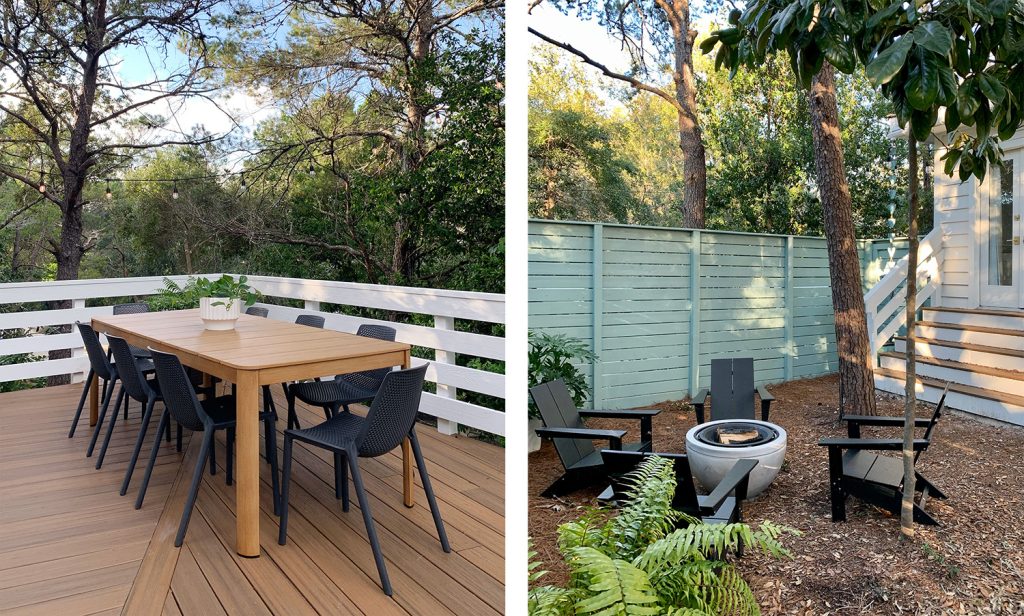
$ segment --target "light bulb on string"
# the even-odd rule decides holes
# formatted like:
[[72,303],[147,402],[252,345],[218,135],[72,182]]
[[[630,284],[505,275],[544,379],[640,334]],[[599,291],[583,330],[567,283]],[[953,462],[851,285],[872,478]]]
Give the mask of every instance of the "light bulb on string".
[[108,200],[112,200],[113,197],[110,185],[110,181],[108,179],[106,182],[106,187],[105,198]]
[[308,169],[308,173],[311,178],[315,175],[315,171],[314,167],[312,163],[310,163]]
[[246,183],[245,176],[241,175],[241,189],[244,193],[247,189],[247,185]]
[[46,189],[44,173],[41,170],[40,175],[40,180],[38,189],[41,194],[45,194],[46,193]]
[[180,197],[179,196],[178,190],[176,186],[176,182],[174,182],[172,186],[172,193],[171,195],[172,199],[176,200]]

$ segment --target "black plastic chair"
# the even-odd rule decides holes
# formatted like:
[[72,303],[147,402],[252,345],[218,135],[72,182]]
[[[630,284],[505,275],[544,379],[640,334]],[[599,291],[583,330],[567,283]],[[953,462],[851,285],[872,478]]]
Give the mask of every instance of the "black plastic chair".
[[[390,372],[393,368],[382,368],[367,371],[338,375],[331,381],[311,381],[296,383],[287,386],[285,392],[288,402],[288,427],[296,429],[301,428],[295,410],[295,400],[324,408],[326,419],[331,418],[343,408],[345,412],[349,412],[349,405],[372,400],[377,393],[385,376]],[[394,341],[396,337],[396,329],[387,326],[368,324],[359,325],[356,335],[386,341]]]
[[[227,436],[226,482],[231,486],[233,479],[233,464],[236,417],[236,399],[234,395],[216,397],[199,401],[184,368],[176,356],[151,349],[157,378],[165,405],[157,432],[158,436],[173,419],[186,429],[203,433],[200,451],[174,545],[178,548],[182,545],[201,481],[205,465],[212,449],[215,431],[225,429]],[[136,510],[141,508],[160,446],[159,436],[155,442],[135,505]],[[267,456],[271,465],[273,497],[276,509],[279,502],[276,455],[276,439],[271,439]],[[273,435],[274,425],[273,418],[268,414],[261,414],[265,430]]]
[[249,315],[263,318],[267,318],[269,314],[269,310],[267,308],[254,306],[250,306],[245,310],[245,314]]
[[150,311],[147,303],[141,302],[135,302],[133,303],[115,304],[113,307],[113,314],[115,315],[148,313]]
[[[652,418],[661,412],[657,410],[593,410],[577,408],[563,380],[557,380],[531,387],[530,394],[540,413],[545,427],[535,430],[539,437],[552,439],[565,472],[541,494],[546,497],[556,497],[599,482],[607,478],[600,452],[592,446],[595,439],[608,441],[610,449],[636,451],[652,451]],[[587,428],[583,422],[584,417],[635,419],[640,421],[640,442],[622,444],[626,431]]]
[[[90,363],[90,369],[85,380],[79,403],[68,435],[71,439],[74,435],[79,421],[94,377],[103,381],[101,396],[102,400],[102,413],[105,413],[113,391],[113,386],[117,379],[117,369],[103,349],[96,333],[90,325],[75,321],[81,335]],[[95,433],[92,444],[90,444],[89,452],[90,456],[95,443]]]
[[392,595],[392,590],[360,472],[358,458],[381,456],[400,446],[404,438],[409,438],[442,548],[447,554],[451,550],[415,431],[415,422],[419,407],[426,365],[387,373],[378,394],[374,399],[365,418],[351,413],[340,413],[323,423],[304,430],[285,430],[281,516],[280,520],[279,543],[284,546],[287,540],[288,500],[293,441],[298,440],[307,444],[334,452],[342,464],[336,471],[336,481],[342,480],[341,498],[343,511],[349,510],[348,483],[345,463],[350,471],[383,589],[386,595]]
[[755,419],[754,397],[755,389],[760,399],[761,421],[768,421],[771,402],[775,399],[764,386],[755,386],[753,358],[726,358],[711,360],[711,389],[700,389],[692,401],[695,410],[698,424],[705,422],[705,405],[709,394],[713,401],[714,420],[739,419]]
[[[845,500],[851,495],[899,516],[901,510],[904,479],[902,458],[880,455],[874,451],[901,451],[904,447],[902,439],[860,438],[860,426],[865,425],[884,427],[904,427],[903,417],[847,416],[849,438],[822,439],[818,444],[828,448],[832,522],[846,521]],[[946,495],[931,482],[915,470],[915,493],[921,493],[918,501],[913,503],[913,520],[919,524],[938,525],[937,521],[924,509],[929,496],[946,500]],[[922,453],[929,447],[934,430],[943,412],[949,387],[948,382],[931,417],[927,422],[922,438],[913,440],[915,466]],[[920,427],[919,420],[915,420],[915,427]]]

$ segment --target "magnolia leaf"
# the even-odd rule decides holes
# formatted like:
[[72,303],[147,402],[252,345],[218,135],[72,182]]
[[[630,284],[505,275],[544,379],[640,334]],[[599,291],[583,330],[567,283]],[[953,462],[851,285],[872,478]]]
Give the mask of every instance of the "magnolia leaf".
[[937,115],[937,111],[933,109],[931,110],[914,110],[911,114],[911,120],[910,124],[911,132],[918,142],[922,142],[927,140],[931,134]]
[[908,53],[913,43],[913,37],[906,34],[883,51],[865,67],[865,72],[870,81],[875,85],[885,84],[893,79],[903,67]]
[[871,30],[877,27],[882,22],[892,17],[898,13],[903,6],[903,1],[897,1],[884,9],[876,13],[869,18],[865,24],[866,30]]
[[781,34],[789,25],[799,7],[799,2],[797,1],[786,7],[778,16],[772,29],[772,32],[777,35]]
[[913,31],[913,37],[916,44],[924,48],[934,52],[944,57],[947,57],[953,45],[953,39],[948,29],[939,22],[929,21],[918,25]]
[[[951,132],[961,125],[961,119],[954,99],[954,102],[950,103],[946,108],[945,118],[944,122],[947,132]],[[951,175],[948,171],[946,175]]]
[[992,75],[986,74],[981,74],[978,79],[978,84],[981,91],[990,101],[996,105],[1001,104],[1006,94],[1006,89],[1000,81]]
[[969,125],[973,124],[973,117],[981,103],[973,96],[973,78],[969,78],[961,83],[958,89],[956,100],[960,116],[962,121]]
[[927,110],[934,104],[939,92],[939,72],[936,55],[926,52],[922,54],[915,54],[918,58],[911,68],[908,80],[904,86],[908,101],[916,110]]
[[852,48],[847,43],[834,33],[830,33],[822,39],[824,54],[828,61],[839,71],[846,74],[851,74],[856,67],[856,58]]
[[938,95],[936,100],[939,104],[948,106],[955,103],[958,86],[955,74],[948,64],[943,61],[937,64],[938,70]]
[[958,149],[950,149],[942,158],[945,162],[944,167],[944,171],[947,176],[952,177],[954,169],[959,161],[962,154],[962,151]]
[[712,51],[719,40],[717,33],[713,33],[710,35],[700,43],[699,47],[702,53],[706,55]]

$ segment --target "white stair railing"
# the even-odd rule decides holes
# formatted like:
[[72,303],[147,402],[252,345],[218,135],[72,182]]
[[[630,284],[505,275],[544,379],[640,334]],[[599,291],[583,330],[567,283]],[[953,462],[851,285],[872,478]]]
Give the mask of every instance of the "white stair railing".
[[[881,350],[906,322],[905,304],[908,256],[904,255],[879,281],[864,297],[868,330],[872,354],[876,361]],[[919,307],[935,295],[941,285],[941,275],[943,252],[941,229],[936,227],[919,242],[918,253],[917,279],[918,283],[917,303]]]

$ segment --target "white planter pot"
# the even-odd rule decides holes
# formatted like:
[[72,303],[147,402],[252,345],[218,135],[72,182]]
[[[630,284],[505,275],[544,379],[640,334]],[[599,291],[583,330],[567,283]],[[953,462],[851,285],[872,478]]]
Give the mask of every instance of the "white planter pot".
[[[214,331],[233,330],[240,313],[240,300],[231,300],[227,298],[205,297],[200,299],[200,317],[204,323],[205,329]],[[230,308],[226,307],[230,301]]]
[[540,449],[542,441],[541,437],[536,434],[536,429],[543,427],[543,421],[538,418],[536,419],[532,418],[528,420],[528,452],[532,453]]
[[736,446],[732,447],[718,446],[703,442],[697,438],[697,433],[708,427],[732,422],[735,420],[724,420],[704,423],[691,428],[686,435],[686,452],[691,470],[695,478],[710,492],[716,487],[736,461],[740,459],[755,459],[759,462],[750,475],[747,495],[749,499],[755,497],[765,490],[775,478],[781,469],[785,456],[788,435],[782,427],[772,423],[753,420],[740,420],[747,424],[757,424],[774,430],[777,435],[772,441],[751,446]]

